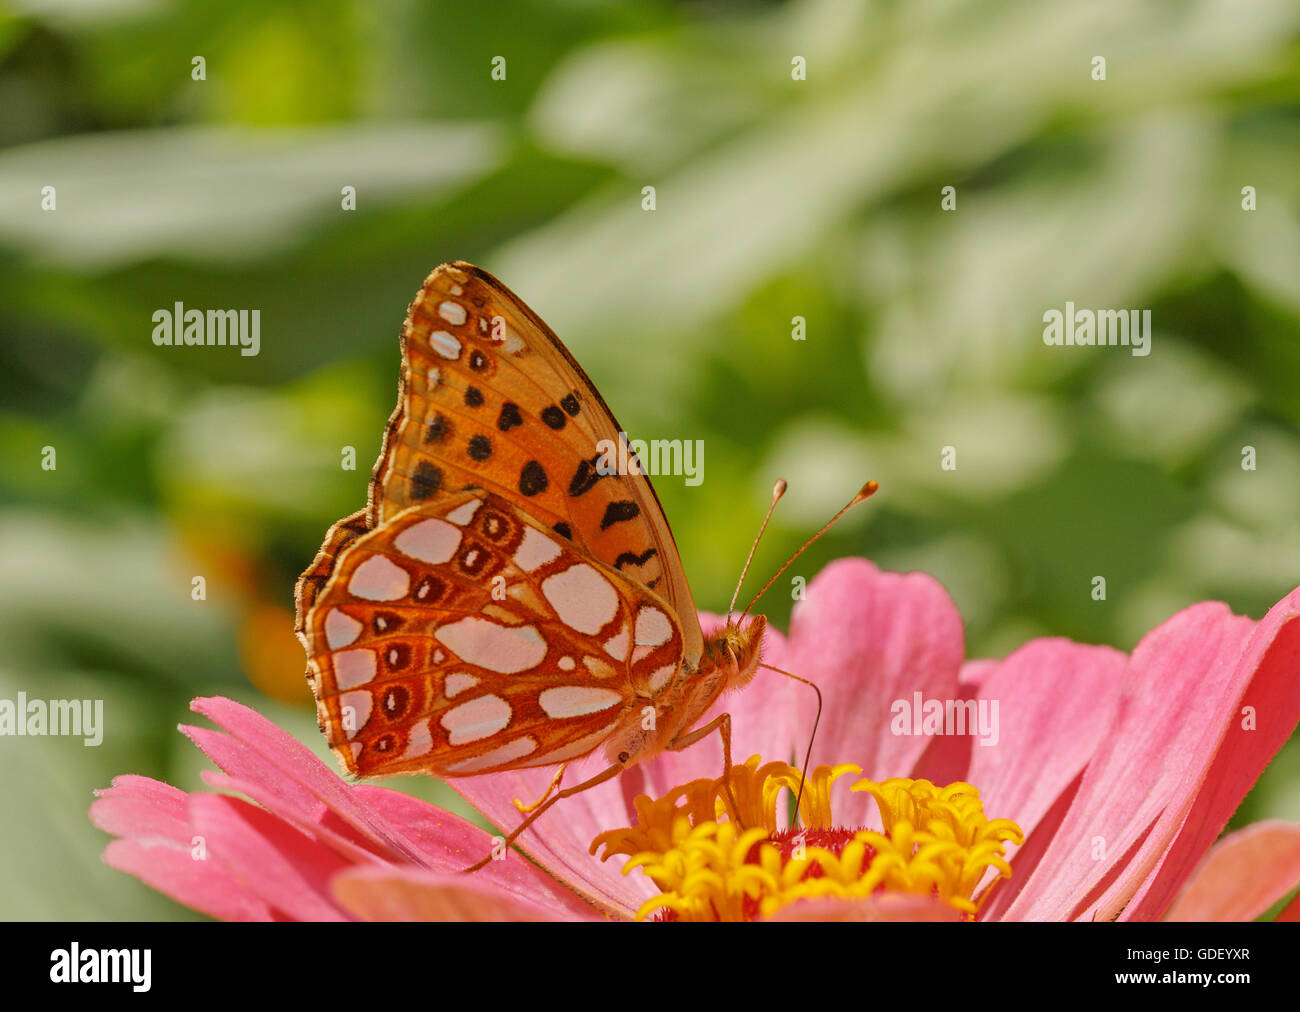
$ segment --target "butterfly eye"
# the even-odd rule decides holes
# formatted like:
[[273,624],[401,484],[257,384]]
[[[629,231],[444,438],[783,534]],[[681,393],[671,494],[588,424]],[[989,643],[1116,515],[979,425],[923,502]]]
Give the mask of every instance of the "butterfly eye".
[[625,751],[618,754],[618,761],[622,764],[626,764],[630,758],[630,754]]

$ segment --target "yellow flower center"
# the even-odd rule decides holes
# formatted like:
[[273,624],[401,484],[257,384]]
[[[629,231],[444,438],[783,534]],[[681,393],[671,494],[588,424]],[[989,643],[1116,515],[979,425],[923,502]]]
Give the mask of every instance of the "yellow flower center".
[[592,855],[603,847],[602,861],[615,854],[627,855],[623,875],[640,868],[661,891],[638,909],[637,920],[738,921],[770,916],[788,904],[806,898],[863,898],[882,891],[935,895],[970,919],[979,908],[975,893],[990,867],[1006,878],[1012,871],[1004,856],[1006,841],[1023,844],[1023,833],[1012,820],[986,818],[976,787],[960,781],[941,788],[924,779],[857,780],[849,789],[870,793],[879,811],[883,832],[835,827],[831,809],[831,785],[841,776],[862,771],[852,763],[818,767],[807,778],[799,808],[800,829],[778,830],[777,810],[784,791],[798,791],[800,770],[780,761],[762,763],[758,755],[731,769],[731,787],[740,816],[734,811],[723,779],[691,781],[654,801],[643,794],[635,799],[637,825],[600,834],[591,844]]

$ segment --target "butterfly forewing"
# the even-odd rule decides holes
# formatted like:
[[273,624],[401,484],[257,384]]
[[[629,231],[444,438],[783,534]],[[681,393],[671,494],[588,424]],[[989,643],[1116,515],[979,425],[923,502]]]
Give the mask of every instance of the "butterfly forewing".
[[305,634],[322,730],[350,772],[366,776],[418,771],[454,776],[557,763],[586,754],[638,720],[642,705],[672,678],[682,660],[683,635],[671,605],[649,589],[578,550],[574,544],[503,497],[479,491],[447,493],[387,517],[381,526],[355,537],[353,524],[335,538],[352,535],[307,613]]
[[480,488],[500,497],[568,540],[579,552],[611,567],[665,599],[681,619],[686,658],[697,661],[702,649],[702,635],[673,538],[650,482],[633,463],[625,473],[601,473],[617,469],[626,437],[588,378],[545,323],[494,277],[466,263],[453,263],[435,269],[410,307],[403,332],[403,381],[398,406],[391,420],[372,482],[368,521],[373,529],[412,504],[437,505],[466,488]]

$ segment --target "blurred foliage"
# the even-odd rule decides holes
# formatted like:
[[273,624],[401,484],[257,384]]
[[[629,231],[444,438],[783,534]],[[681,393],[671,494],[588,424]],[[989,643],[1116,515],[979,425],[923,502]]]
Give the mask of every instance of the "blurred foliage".
[[[484,265],[522,295],[571,346],[633,437],[703,439],[705,483],[657,480],[700,606],[723,609],[775,476],[792,484],[753,570],[767,574],[870,476],[882,490],[794,566],[807,579],[832,558],[853,553],[938,576],[963,610],[970,655],[999,656],[1035,634],[1131,647],[1145,630],[1196,599],[1220,598],[1255,618],[1300,581],[1300,8],[1291,0],[1055,0],[805,0],[785,3],[545,2],[502,4],[261,0],[0,0],[0,696],[104,697],[110,732],[98,750],[64,739],[0,739],[0,916],[163,918],[187,913],[97,862],[105,838],[84,819],[91,791],[122,771],[150,774],[192,789],[205,762],[174,729],[192,696],[223,692],[257,705],[322,753],[291,628],[292,585],[332,521],[358,507],[395,391],[398,331],[405,305],[434,264],[459,257]],[[173,304],[261,309],[262,354],[152,346],[151,313]],[[1087,307],[1152,309],[1154,353],[1044,346],[1041,314],[1068,301]],[[1293,748],[1274,765],[1237,817],[1300,816],[1300,766]],[[792,601],[784,578],[763,606],[783,626]],[[446,801],[445,787],[415,780],[403,787]],[[940,211],[940,187],[956,186],[957,211]],[[194,573],[208,577],[207,601],[189,598]],[[341,187],[357,187],[357,211],[340,210]],[[338,466],[343,445],[357,447],[357,471]],[[57,187],[57,212],[41,211],[43,186]],[[1107,601],[1090,599],[1093,575],[1107,577]],[[640,210],[644,185],[657,187],[657,211]],[[807,81],[791,80],[792,56],[807,58]],[[792,317],[807,318],[807,341],[791,341]],[[958,449],[957,471],[938,466],[946,444]],[[41,470],[43,446],[57,447],[57,471]],[[1089,76],[1095,54],[1108,59],[1107,81]],[[1257,187],[1258,211],[1241,210],[1245,185]],[[1245,444],[1257,447],[1257,471],[1239,466]],[[489,75],[496,55],[508,60],[505,82]]]

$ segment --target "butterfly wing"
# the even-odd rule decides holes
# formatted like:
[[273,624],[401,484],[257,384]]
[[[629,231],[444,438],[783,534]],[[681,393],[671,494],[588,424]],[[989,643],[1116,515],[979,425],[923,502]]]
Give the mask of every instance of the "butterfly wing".
[[367,777],[417,771],[459,776],[559,763],[591,752],[628,721],[639,721],[641,707],[671,679],[682,661],[683,635],[670,604],[617,569],[586,557],[571,542],[499,495],[473,491],[445,495],[387,517],[382,526],[355,537],[339,554],[329,579],[314,597],[303,627],[321,729],[349,772]]
[[681,620],[687,660],[699,661],[704,639],[672,533],[650,481],[643,474],[601,474],[602,461],[616,461],[627,437],[588,377],[547,325],[507,288],[488,273],[461,261],[434,270],[409,308],[402,335],[403,361],[400,393],[372,479],[367,521],[374,528],[413,503],[437,504],[467,488],[478,488],[501,497],[570,540],[574,547],[664,598]]
[[329,528],[324,543],[309,568],[299,577],[295,589],[296,615],[295,631],[301,639],[305,634],[307,616],[310,608],[329,581],[341,552],[370,529],[366,510],[362,510],[337,522]]

